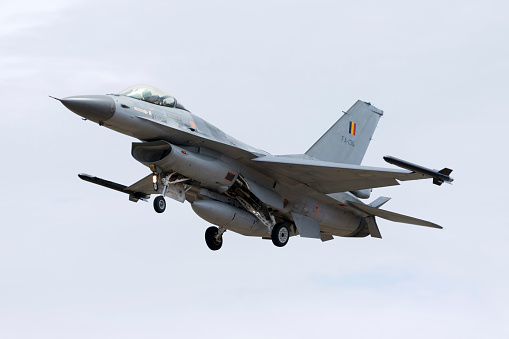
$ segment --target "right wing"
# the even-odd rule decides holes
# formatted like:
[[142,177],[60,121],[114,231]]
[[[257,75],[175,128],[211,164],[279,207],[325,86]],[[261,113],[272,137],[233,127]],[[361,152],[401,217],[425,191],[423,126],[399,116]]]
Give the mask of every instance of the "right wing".
[[264,156],[252,160],[271,174],[275,174],[280,179],[288,178],[299,183],[307,186],[319,192],[326,194],[389,186],[399,185],[399,181],[405,181],[432,178],[432,176],[407,170],[389,169],[337,163],[315,160],[292,157]]

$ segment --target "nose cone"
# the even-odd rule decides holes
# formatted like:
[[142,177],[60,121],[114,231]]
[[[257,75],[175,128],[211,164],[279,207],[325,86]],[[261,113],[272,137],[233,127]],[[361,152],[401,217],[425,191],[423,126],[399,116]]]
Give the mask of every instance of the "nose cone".
[[110,97],[105,95],[86,95],[82,96],[74,96],[66,98],[60,100],[64,106],[73,112],[87,119],[98,123],[103,122],[113,117],[116,109],[114,100]]

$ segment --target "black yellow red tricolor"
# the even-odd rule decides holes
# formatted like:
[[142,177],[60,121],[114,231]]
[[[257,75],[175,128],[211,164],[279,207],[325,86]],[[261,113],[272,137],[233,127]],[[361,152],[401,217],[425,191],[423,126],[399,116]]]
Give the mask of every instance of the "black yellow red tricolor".
[[356,133],[356,123],[352,122],[350,122],[349,133],[353,135],[357,134]]

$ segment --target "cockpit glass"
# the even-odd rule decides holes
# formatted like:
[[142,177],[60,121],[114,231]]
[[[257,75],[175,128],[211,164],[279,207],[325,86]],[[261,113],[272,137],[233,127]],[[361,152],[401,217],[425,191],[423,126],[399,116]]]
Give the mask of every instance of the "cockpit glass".
[[137,85],[127,88],[118,94],[133,98],[162,106],[179,108],[185,110],[184,106],[173,97],[161,90],[155,87],[147,85]]

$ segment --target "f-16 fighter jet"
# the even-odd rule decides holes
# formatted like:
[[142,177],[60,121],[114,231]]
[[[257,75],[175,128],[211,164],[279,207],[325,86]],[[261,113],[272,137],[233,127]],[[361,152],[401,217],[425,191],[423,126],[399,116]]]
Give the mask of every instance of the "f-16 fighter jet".
[[385,157],[386,161],[404,169],[390,169],[370,167],[360,165],[383,111],[367,102],[357,101],[305,154],[287,155],[273,155],[245,144],[222,131],[186,109],[180,101],[161,90],[147,85],[136,85],[128,88],[118,94],[73,96],[58,100],[68,109],[87,120],[137,139],[132,145],[131,153],[134,159],[149,168],[147,176],[130,186],[126,186],[86,174],[79,174],[80,179],[128,194],[130,201],[147,200],[154,194],[154,210],[162,214],[166,208],[165,197],[182,203],[188,201],[196,214],[213,225],[205,230],[205,242],[212,251],[222,248],[224,234],[227,230],[245,235],[272,240],[275,246],[284,247],[292,236],[331,240],[333,236],[348,237],[382,237],[375,217],[402,223],[438,228],[443,227],[430,222],[380,209],[390,198],[382,196],[367,204],[360,199],[369,199],[373,188],[397,185],[402,181],[431,178],[434,184],[451,183],[451,169],[433,170],[390,156]]

